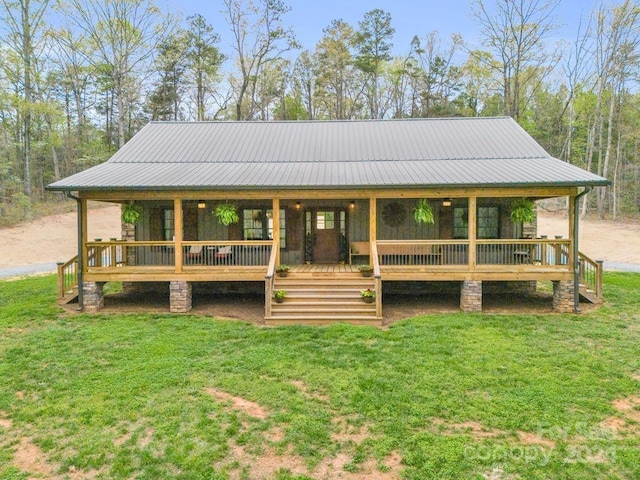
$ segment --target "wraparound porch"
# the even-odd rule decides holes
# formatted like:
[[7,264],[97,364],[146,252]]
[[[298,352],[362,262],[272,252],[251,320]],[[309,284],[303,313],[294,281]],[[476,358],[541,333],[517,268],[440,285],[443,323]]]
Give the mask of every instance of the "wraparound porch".
[[[145,242],[95,241],[87,243],[87,264],[83,282],[91,287],[86,291],[89,309],[101,307],[101,287],[107,282],[170,282],[175,286],[171,303],[176,303],[175,311],[189,311],[191,307],[191,284],[195,282],[265,282],[265,318],[272,323],[279,323],[274,308],[273,291],[285,288],[291,293],[285,303],[299,302],[314,305],[316,313],[314,323],[339,320],[360,323],[378,322],[382,319],[384,283],[414,281],[427,282],[460,282],[461,308],[468,311],[480,311],[482,307],[482,282],[533,282],[541,280],[551,281],[558,285],[558,310],[570,311],[573,300],[573,271],[571,267],[570,241],[565,239],[531,239],[527,240],[425,241],[384,241],[370,242],[374,274],[370,284],[361,284],[358,265],[340,264],[301,264],[291,266],[290,277],[286,284],[276,278],[275,242],[184,242],[178,256],[174,242]],[[601,265],[580,254],[580,278],[585,295],[588,291],[601,298]],[[76,260],[60,266],[60,297],[74,293],[74,272],[78,265]],[[376,301],[364,319],[356,316],[367,311],[359,306],[361,288],[374,290]],[[341,306],[333,301],[336,297],[345,299]],[[280,322],[294,321],[292,315],[286,316]],[[297,307],[293,305],[283,313],[289,314]],[[218,251],[224,251],[224,258],[215,256]],[[190,257],[194,245],[198,254]],[[181,258],[181,264],[176,263],[176,258]]]

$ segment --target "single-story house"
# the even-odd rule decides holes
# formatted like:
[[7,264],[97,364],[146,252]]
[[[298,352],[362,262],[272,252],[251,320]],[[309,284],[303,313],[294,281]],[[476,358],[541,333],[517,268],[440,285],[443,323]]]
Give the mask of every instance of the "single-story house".
[[[609,184],[607,180],[551,156],[512,119],[503,117],[348,121],[250,122],[150,122],[108,161],[47,186],[49,190],[64,192],[78,201],[78,256],[60,266],[60,298],[78,297],[80,308],[95,310],[104,305],[103,287],[106,282],[120,281],[128,288],[162,284],[168,291],[171,312],[187,312],[192,308],[193,285],[211,282],[262,282],[265,293],[265,319],[267,323],[346,321],[358,323],[380,322],[383,309],[383,288],[397,282],[458,282],[462,310],[481,311],[483,284],[528,287],[540,279],[554,282],[553,307],[559,311],[577,310],[580,297],[601,300],[601,266],[578,251],[578,199],[592,188]],[[538,238],[530,216],[533,201],[558,197],[568,198],[569,238]],[[118,202],[125,212],[121,238],[98,240],[87,239],[87,201]],[[278,265],[290,265],[287,278],[277,276]],[[365,278],[359,270],[363,264],[370,265],[373,275]],[[275,291],[287,292],[283,303],[276,303]],[[362,290],[375,299],[372,304],[361,301]]]

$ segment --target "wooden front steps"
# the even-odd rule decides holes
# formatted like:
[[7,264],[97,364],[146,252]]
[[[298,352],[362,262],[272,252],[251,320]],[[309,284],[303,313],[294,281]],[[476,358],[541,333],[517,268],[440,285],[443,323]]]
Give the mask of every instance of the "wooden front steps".
[[597,295],[596,291],[589,288],[588,286],[581,284],[579,287],[579,294],[581,299],[593,304],[598,304],[598,305],[603,303],[603,298]]
[[284,290],[288,293],[283,303],[277,303],[271,298],[271,316],[264,319],[267,325],[306,324],[321,324],[338,322],[381,325],[382,318],[376,316],[376,303],[367,304],[361,299],[360,292],[366,289],[375,290],[375,280],[371,277],[366,278],[357,272],[342,271],[330,272],[307,272],[293,271],[286,277],[275,277],[274,282],[274,290]]
[[58,304],[61,305],[66,305],[74,301],[78,298],[78,286],[75,284],[72,288],[64,292],[62,296],[58,298]]

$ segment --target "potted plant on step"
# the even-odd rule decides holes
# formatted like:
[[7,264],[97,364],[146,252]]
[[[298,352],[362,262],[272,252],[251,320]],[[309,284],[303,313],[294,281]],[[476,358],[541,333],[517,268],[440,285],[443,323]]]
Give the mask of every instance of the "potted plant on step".
[[279,277],[287,277],[288,273],[290,269],[290,266],[285,264],[281,264],[276,267],[276,271]]
[[373,273],[373,266],[369,265],[361,265],[358,267],[360,272],[362,273],[363,277],[371,277]]
[[374,291],[370,289],[366,289],[361,291],[361,297],[365,303],[373,303],[375,300],[375,291]]
[[273,296],[275,300],[276,303],[283,303],[284,300],[286,296],[286,291],[284,290],[275,290]]

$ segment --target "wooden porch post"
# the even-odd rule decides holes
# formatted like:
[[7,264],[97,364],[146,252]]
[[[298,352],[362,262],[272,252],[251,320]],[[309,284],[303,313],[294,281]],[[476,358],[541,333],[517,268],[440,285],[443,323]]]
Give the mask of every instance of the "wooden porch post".
[[183,269],[183,251],[182,247],[183,235],[183,221],[182,200],[178,198],[179,199],[174,199],[174,237],[175,259],[175,273],[182,273]]
[[377,205],[376,198],[371,197],[369,200],[370,211],[369,216],[369,239],[370,243],[375,242],[377,238]]
[[569,246],[568,265],[574,266],[574,246],[578,240],[576,237],[576,230],[575,219],[576,221],[575,212],[575,205],[576,201],[575,196],[571,195],[569,198],[568,206],[569,210],[568,220],[569,222],[569,238],[571,242]]
[[272,202],[273,218],[272,216],[273,223],[273,227],[272,238],[276,247],[276,265],[280,265],[280,226],[279,228],[280,220],[280,198],[273,198]]
[[477,246],[476,248],[477,228],[477,197],[473,196],[469,197],[468,210],[468,226],[469,248],[469,271],[475,271],[477,261],[476,256]]
[[[80,202],[81,209],[80,216],[80,232],[77,234],[80,235],[82,248],[79,253],[82,257],[82,271],[83,273],[87,271],[88,261],[87,240],[88,242],[88,229],[87,204],[87,200],[81,197]],[[79,288],[82,288],[80,284]]]

